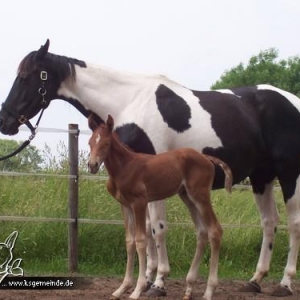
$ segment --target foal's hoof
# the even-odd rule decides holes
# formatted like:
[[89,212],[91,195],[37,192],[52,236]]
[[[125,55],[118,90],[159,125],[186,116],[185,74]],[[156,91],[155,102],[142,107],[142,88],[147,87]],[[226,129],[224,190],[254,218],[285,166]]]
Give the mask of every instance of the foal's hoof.
[[286,286],[280,285],[278,285],[274,290],[271,295],[277,297],[283,297],[292,295],[292,291]]
[[255,282],[251,282],[251,281],[249,282],[239,289],[240,292],[255,293],[261,293],[261,288],[259,284]]
[[150,297],[163,297],[167,295],[166,291],[164,287],[161,287],[161,288],[154,285],[152,285],[145,294],[145,296]]
[[192,300],[193,298],[192,293],[191,295],[187,295],[185,294],[182,299],[183,300]]

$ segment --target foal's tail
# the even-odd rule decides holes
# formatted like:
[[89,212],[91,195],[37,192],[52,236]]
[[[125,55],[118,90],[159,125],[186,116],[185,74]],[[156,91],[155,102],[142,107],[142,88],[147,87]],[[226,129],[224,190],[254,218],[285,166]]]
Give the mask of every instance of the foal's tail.
[[232,182],[233,178],[232,176],[232,172],[230,168],[226,163],[219,159],[215,157],[208,155],[205,154],[206,157],[215,164],[220,166],[223,170],[225,175],[225,181],[224,186],[228,193],[231,193],[232,189]]

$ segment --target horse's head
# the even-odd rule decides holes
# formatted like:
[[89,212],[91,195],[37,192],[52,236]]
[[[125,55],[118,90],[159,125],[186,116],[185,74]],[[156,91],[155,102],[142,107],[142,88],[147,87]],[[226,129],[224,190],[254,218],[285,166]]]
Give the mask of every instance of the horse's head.
[[20,63],[17,76],[6,100],[2,105],[2,108],[0,112],[0,133],[12,135],[17,133],[19,126],[36,115],[43,107],[47,107],[49,104],[49,87],[49,71],[46,67],[44,61],[48,52],[49,40],[37,51],[29,53]]
[[0,274],[7,272],[8,266],[8,265],[11,261],[13,257],[12,251],[14,247],[14,245],[18,235],[18,233],[19,232],[15,231],[13,233],[8,236],[4,243],[0,243]]
[[89,127],[93,132],[91,137],[89,140],[90,152],[90,156],[88,164],[89,172],[94,174],[98,172],[99,168],[106,158],[110,149],[112,133],[114,126],[114,122],[113,118],[109,115],[105,124],[96,114],[92,113],[88,119]]
[[[82,61],[49,53],[48,51],[49,45],[49,40],[47,40],[45,45],[41,46],[39,50],[29,53],[21,62],[19,66],[17,76],[9,93],[7,98],[3,104],[0,113],[0,133],[12,135],[17,133],[20,125],[26,123],[42,109],[47,107],[51,100],[59,98],[58,91],[61,84],[65,79],[70,78],[74,81],[76,75],[75,68],[75,64],[86,68],[86,64]],[[80,106],[81,111],[86,112]],[[70,103],[75,104],[70,101]]]

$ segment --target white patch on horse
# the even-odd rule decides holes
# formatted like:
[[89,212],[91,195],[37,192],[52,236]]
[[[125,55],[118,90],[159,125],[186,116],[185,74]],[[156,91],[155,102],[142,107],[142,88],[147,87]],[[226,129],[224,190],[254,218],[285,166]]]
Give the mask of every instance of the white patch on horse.
[[215,91],[222,93],[235,95],[232,90],[228,89],[218,89]]
[[241,96],[235,94],[232,90],[228,89],[217,89],[219,90],[215,90],[215,91],[226,94],[230,94],[234,95],[239,98],[241,98]]
[[262,85],[257,85],[258,90],[270,90],[278,92],[280,94],[290,101],[293,106],[300,112],[300,104],[299,99],[298,97],[294,95],[289,92],[282,90],[273,86],[265,84],[260,84]]
[[[122,114],[122,110],[129,105],[132,101],[136,100],[142,86],[147,86],[151,77],[147,76],[117,71],[106,67],[88,65],[85,69],[75,65],[76,75],[76,86],[70,78],[62,82],[58,90],[58,94],[67,98],[72,98],[77,100],[88,110],[95,111],[101,117],[105,119],[109,113],[114,112],[114,115]],[[101,95],[101,99],[99,99],[99,95]]]
[[[196,148],[199,151],[208,146],[214,148],[223,147],[222,142],[211,125],[211,115],[200,106],[199,100],[190,90],[175,82],[165,77],[154,75],[143,75],[117,71],[106,67],[87,65],[87,69],[76,66],[76,85],[81,88],[74,88],[74,83],[69,80],[62,83],[57,94],[78,99],[85,108],[95,112],[104,120],[110,112],[114,111],[115,128],[129,123],[133,123],[142,128],[151,141],[156,152],[159,153],[173,148],[177,148],[183,146]],[[170,128],[163,120],[156,103],[155,93],[159,85],[165,85],[185,100],[191,109],[191,117],[189,121],[191,128],[182,133],[179,133]],[[203,144],[195,139],[195,135],[202,137]],[[141,105],[140,99],[144,99],[145,105]],[[101,101],[98,99],[101,94]],[[199,120],[202,120],[200,126]]]
[[96,140],[96,144],[98,144],[101,138],[99,133],[96,137],[95,142]]
[[[220,139],[211,125],[211,115],[205,110],[202,107],[199,103],[199,98],[194,95],[192,91],[172,81],[169,80],[162,83],[165,85],[179,96],[184,99],[190,108],[191,113],[191,117],[188,123],[192,126],[187,130],[182,133],[179,133],[169,128],[167,124],[162,121],[162,118],[157,108],[156,103],[154,109],[158,116],[157,117],[160,122],[163,123],[164,131],[159,133],[157,131],[154,133],[162,135],[168,140],[163,141],[157,137],[151,140],[154,142],[155,148],[160,150],[160,152],[168,150],[182,147],[182,146],[194,148],[199,151],[208,146],[213,148],[224,147]],[[158,147],[158,145],[154,141],[161,141],[161,143],[167,145],[167,149]],[[201,136],[201,140],[196,140],[194,136]],[[200,127],[199,120],[201,120],[201,125]]]

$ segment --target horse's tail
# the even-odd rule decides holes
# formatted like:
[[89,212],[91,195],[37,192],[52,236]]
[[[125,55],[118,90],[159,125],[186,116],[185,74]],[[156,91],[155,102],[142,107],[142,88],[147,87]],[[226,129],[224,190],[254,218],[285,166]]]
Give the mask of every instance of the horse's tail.
[[206,157],[215,164],[220,166],[224,172],[225,176],[225,181],[224,186],[228,193],[231,193],[232,189],[232,183],[233,179],[232,172],[230,168],[226,163],[219,159],[215,157],[208,155],[205,154]]

